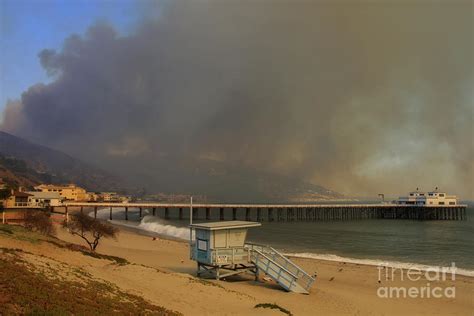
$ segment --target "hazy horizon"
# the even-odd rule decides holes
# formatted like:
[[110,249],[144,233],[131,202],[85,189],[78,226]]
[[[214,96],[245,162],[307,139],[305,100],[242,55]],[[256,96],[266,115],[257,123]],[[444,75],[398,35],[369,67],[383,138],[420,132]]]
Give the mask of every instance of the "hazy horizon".
[[[418,187],[427,191],[436,187],[465,199],[474,199],[473,84],[473,3],[469,1],[437,2],[420,1],[407,3],[343,2],[312,1],[304,2],[191,1],[119,2],[116,6],[133,7],[134,21],[125,23],[94,8],[82,13],[91,21],[84,33],[83,24],[61,39],[59,47],[42,46],[40,50],[21,52],[35,58],[43,68],[44,77],[31,73],[39,81],[28,83],[29,87],[4,105],[0,129],[31,141],[59,150],[110,171],[132,176],[150,173],[160,181],[160,173],[173,187],[187,181],[189,170],[204,168],[211,170],[253,170],[307,181],[350,196],[402,195]],[[1,64],[15,64],[25,79],[30,75],[10,46],[19,44],[5,37],[2,47],[6,57]],[[9,1],[2,17],[41,7],[40,3],[17,5]],[[6,90],[9,73],[5,71],[0,83]],[[4,19],[2,32],[15,32],[15,24],[7,28]],[[32,33],[21,38],[25,43],[36,41]],[[60,15],[59,11],[48,18],[52,25]]]

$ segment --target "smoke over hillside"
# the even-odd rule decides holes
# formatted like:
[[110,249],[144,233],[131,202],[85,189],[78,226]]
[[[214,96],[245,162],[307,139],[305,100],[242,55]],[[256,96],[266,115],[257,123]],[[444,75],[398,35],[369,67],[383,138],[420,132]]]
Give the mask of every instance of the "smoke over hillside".
[[213,169],[216,165],[255,170],[298,178],[350,194],[396,193],[418,186],[428,190],[435,186],[472,197],[474,156],[473,143],[473,52],[472,2],[448,2],[388,3],[306,1],[169,1],[164,5],[147,7],[143,23],[130,35],[122,36],[105,22],[95,24],[83,35],[70,35],[60,51],[45,49],[38,54],[41,64],[54,79],[50,84],[36,84],[23,93],[20,100],[10,102],[6,108],[1,129],[112,169],[165,185],[176,186],[188,181],[189,172],[210,165],[209,172],[221,172]]

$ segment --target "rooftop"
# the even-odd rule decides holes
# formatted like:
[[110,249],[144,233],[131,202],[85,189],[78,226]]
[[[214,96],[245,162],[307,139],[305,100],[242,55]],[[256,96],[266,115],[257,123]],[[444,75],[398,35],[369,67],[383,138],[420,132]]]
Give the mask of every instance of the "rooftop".
[[203,223],[191,224],[190,227],[199,229],[210,230],[219,230],[230,229],[245,228],[256,227],[261,226],[261,223],[256,222],[244,221],[221,221],[219,222],[209,222]]
[[14,191],[12,194],[12,196],[19,197],[28,197],[32,195],[25,192],[18,191]]
[[61,195],[57,192],[45,192],[33,191],[29,191],[25,193],[27,193],[35,197],[35,198],[46,199],[62,199]]
[[34,187],[36,188],[56,188],[60,189],[69,188],[81,188],[74,184],[61,185],[49,184],[41,184],[36,186]]

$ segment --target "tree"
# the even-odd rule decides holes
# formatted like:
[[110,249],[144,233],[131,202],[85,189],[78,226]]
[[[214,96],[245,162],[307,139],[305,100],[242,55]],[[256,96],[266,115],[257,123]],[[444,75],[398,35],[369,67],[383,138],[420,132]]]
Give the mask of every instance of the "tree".
[[56,231],[49,214],[43,211],[26,211],[24,219],[24,226],[29,230],[38,232],[45,235],[55,235]]
[[116,238],[117,232],[118,234],[118,229],[114,227],[109,224],[101,222],[99,220],[92,218],[87,215],[82,213],[78,213],[70,218],[69,222],[63,224],[69,231],[73,235],[79,236],[86,241],[90,248],[90,250],[94,252],[99,243],[99,242],[102,237],[109,238]]
[[7,188],[8,189],[1,189],[0,192],[0,200],[5,200],[10,197],[11,193],[11,190]]

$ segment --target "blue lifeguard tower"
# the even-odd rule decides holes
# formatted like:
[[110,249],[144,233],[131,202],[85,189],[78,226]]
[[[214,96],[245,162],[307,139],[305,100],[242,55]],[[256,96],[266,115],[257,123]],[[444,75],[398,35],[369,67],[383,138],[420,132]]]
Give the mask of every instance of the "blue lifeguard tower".
[[271,247],[257,244],[246,243],[247,229],[261,226],[259,222],[241,221],[225,221],[221,222],[213,222],[190,224],[190,245],[191,259],[197,261],[197,276],[206,274],[214,277],[218,280],[233,275],[244,273],[253,273],[257,280],[260,273],[265,273],[286,290],[294,292],[308,294],[312,285],[315,280],[308,274],[286,257]]

